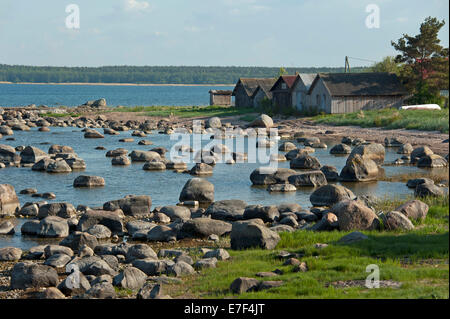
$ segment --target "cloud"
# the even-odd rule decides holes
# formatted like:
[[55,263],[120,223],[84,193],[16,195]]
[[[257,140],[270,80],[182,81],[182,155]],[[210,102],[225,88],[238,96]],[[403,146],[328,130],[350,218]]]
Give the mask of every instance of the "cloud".
[[129,0],[125,0],[124,5],[125,10],[128,11],[143,11],[150,10],[151,8],[150,4],[146,1]]

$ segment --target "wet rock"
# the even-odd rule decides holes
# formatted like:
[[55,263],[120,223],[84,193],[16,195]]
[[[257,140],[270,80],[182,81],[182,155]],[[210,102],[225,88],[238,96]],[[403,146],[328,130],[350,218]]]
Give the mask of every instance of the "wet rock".
[[105,181],[103,178],[98,176],[94,176],[80,175],[74,180],[73,185],[75,187],[83,187],[90,188],[97,187],[101,187],[105,186]]
[[157,162],[161,161],[161,157],[159,153],[152,151],[133,151],[130,155],[132,161],[137,162],[146,162],[157,161]]
[[319,187],[327,184],[327,180],[325,176],[322,172],[323,171],[311,171],[290,176],[288,179],[289,183],[297,187]]
[[274,249],[278,243],[280,239],[279,235],[275,232],[262,225],[255,222],[249,221],[251,222],[235,222],[232,227],[232,230],[230,235],[231,241],[231,249],[238,250],[251,248]]
[[27,146],[20,154],[22,164],[32,164],[36,163],[42,159],[48,157],[49,155],[43,151],[35,147],[29,146]]
[[208,204],[214,202],[214,185],[210,182],[204,179],[198,178],[193,178],[189,180],[184,186],[179,197],[180,202],[191,201],[197,201],[201,204]]
[[12,185],[6,184],[0,184],[0,217],[5,216],[13,216],[20,211],[20,204],[14,188]]
[[315,206],[331,206],[339,202],[350,199],[351,200],[356,198],[352,191],[342,186],[338,185],[326,185],[321,187],[316,190],[311,194],[310,199],[311,203]]
[[11,222],[7,220],[5,221],[0,220],[0,235],[12,235],[15,233],[14,224]]
[[284,168],[277,168],[279,169],[272,168],[268,168],[262,167],[264,168],[259,168],[254,170],[250,175],[250,179],[254,185],[263,185],[282,184],[287,183],[290,176],[297,174],[295,170]]
[[[109,211],[116,211],[117,209],[121,209],[125,215],[128,215],[136,217],[150,214],[151,204],[152,206],[152,201],[150,196],[143,195],[139,196],[131,195],[121,199],[107,202],[103,204],[103,209]],[[108,225],[104,225],[111,229],[113,231]]]
[[14,265],[14,266],[11,272],[11,289],[21,289],[47,287],[55,287],[58,283],[58,275],[55,269],[51,267],[43,265],[39,265],[31,262],[22,262]]
[[218,201],[211,204],[205,212],[205,215],[210,215],[212,219],[215,219],[229,221],[241,220],[243,217],[245,209],[247,205],[244,201],[240,200],[224,200],[222,201]]
[[332,212],[336,215],[338,219],[339,229],[344,231],[355,230],[371,230],[378,229],[380,224],[376,214],[369,208],[367,207],[361,202],[353,200],[346,200],[340,202],[336,204],[332,207]]
[[135,290],[139,290],[145,283],[147,279],[147,275],[140,270],[134,267],[128,267],[118,275],[114,277],[113,282],[114,286],[126,289]]
[[417,220],[424,220],[426,217],[429,209],[428,205],[419,200],[413,200],[405,203],[395,209],[396,212],[399,212],[406,216],[408,219]]
[[338,155],[349,154],[352,152],[351,147],[345,144],[338,144],[334,146],[330,149],[330,154]]
[[41,220],[39,224],[39,228],[37,234],[39,237],[56,238],[67,237],[69,234],[69,227],[67,222],[65,219],[55,216],[50,216]]
[[18,248],[12,247],[3,247],[5,248],[0,248],[0,261],[17,261],[21,259],[22,254],[22,250]]

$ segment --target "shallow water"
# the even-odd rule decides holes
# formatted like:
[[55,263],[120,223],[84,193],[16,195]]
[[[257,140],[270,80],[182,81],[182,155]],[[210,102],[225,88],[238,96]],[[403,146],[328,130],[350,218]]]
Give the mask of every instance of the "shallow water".
[[[170,170],[159,172],[149,172],[142,169],[144,163],[135,163],[126,167],[111,165],[111,158],[105,157],[106,151],[94,150],[98,146],[103,146],[108,150],[124,147],[128,150],[149,150],[154,147],[161,146],[170,150],[177,140],[156,132],[144,138],[133,137],[135,141],[131,143],[122,143],[117,140],[126,137],[131,137],[131,130],[116,136],[105,135],[105,139],[84,139],[80,128],[62,128],[52,127],[50,132],[36,132],[37,128],[32,128],[30,132],[14,131],[15,141],[6,141],[4,137],[0,143],[13,146],[24,145],[35,146],[45,151],[53,144],[72,146],[79,157],[85,160],[87,166],[86,170],[64,174],[51,174],[33,171],[29,168],[19,168],[11,167],[0,170],[0,183],[13,184],[22,206],[26,202],[41,200],[27,195],[19,195],[20,190],[27,188],[36,188],[39,193],[54,192],[57,196],[53,202],[69,202],[76,206],[81,204],[93,207],[102,206],[104,202],[121,198],[128,194],[150,195],[153,203],[152,207],[177,204],[180,193],[186,181],[193,177],[188,174],[176,173]],[[303,188],[294,193],[276,194],[268,193],[264,187],[253,187],[249,177],[253,170],[261,166],[261,163],[240,163],[229,165],[220,163],[215,166],[213,175],[205,178],[215,185],[215,200],[240,199],[250,204],[274,205],[289,202],[295,202],[306,208],[310,207],[309,197],[314,188]],[[372,195],[384,198],[404,198],[414,193],[403,183],[381,182],[371,182],[369,183],[346,183],[345,186],[349,188],[357,195]],[[322,164],[336,166],[339,172],[345,164],[346,156],[337,156],[329,154],[329,149],[339,141],[322,140],[329,145],[328,149],[317,149],[313,156],[317,157]],[[82,189],[72,187],[75,177],[83,174],[100,176],[105,179],[106,186],[102,188]],[[20,224],[15,230],[19,233],[12,237],[0,237],[0,247],[13,245],[24,248],[36,245],[39,240],[20,237]],[[411,166],[387,166],[383,168],[387,176],[404,173],[422,171],[425,175],[432,171]],[[393,148],[387,148],[385,162],[390,162],[400,157]],[[136,144],[141,139],[151,140],[154,145],[142,146]],[[213,143],[229,143],[234,141],[230,140],[213,140]],[[289,167],[289,162],[280,162],[279,167]],[[245,143],[251,143],[255,139],[245,138]],[[202,146],[212,141],[208,139],[202,142]],[[270,151],[277,152],[278,146],[274,146]],[[189,163],[188,170],[195,164]]]

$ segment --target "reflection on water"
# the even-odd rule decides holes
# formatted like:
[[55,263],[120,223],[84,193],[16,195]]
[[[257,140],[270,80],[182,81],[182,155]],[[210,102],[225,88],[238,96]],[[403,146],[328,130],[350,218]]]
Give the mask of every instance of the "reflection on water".
[[[17,193],[24,188],[36,188],[39,193],[55,192],[57,202],[69,202],[75,205],[102,206],[104,202],[120,198],[130,194],[143,195],[151,195],[153,207],[176,204],[180,193],[184,185],[192,176],[171,171],[149,172],[142,169],[144,163],[137,163],[124,167],[111,165],[111,158],[105,157],[106,151],[94,150],[98,146],[103,146],[108,150],[124,147],[128,150],[149,150],[154,147],[162,146],[169,150],[179,139],[172,140],[166,135],[154,133],[145,138],[152,141],[154,145],[146,146],[136,145],[140,138],[134,137],[135,141],[131,143],[120,143],[119,139],[131,136],[131,131],[123,132],[117,136],[106,135],[104,139],[84,139],[81,129],[67,128],[51,128],[51,132],[37,132],[35,127],[29,132],[14,131],[15,141],[7,141],[3,138],[0,143],[15,147],[19,145],[32,145],[47,151],[51,144],[67,145],[72,146],[77,154],[85,160],[87,167],[86,171],[54,175],[41,172],[35,172],[28,168],[8,168],[0,170],[0,183],[13,184]],[[239,163],[234,165],[216,164],[213,176],[205,177],[215,185],[215,200],[234,199],[241,199],[251,204],[274,205],[289,202],[295,202],[306,208],[310,207],[309,196],[313,192],[313,188],[303,188],[294,193],[279,194],[267,192],[264,187],[253,187],[249,177],[252,171],[262,165],[258,163]],[[403,198],[414,193],[403,183],[379,182],[369,183],[346,183],[345,186],[349,188],[357,195],[372,195],[384,198]],[[315,155],[323,165],[333,165],[340,171],[345,164],[346,157],[330,155],[328,150],[338,141],[324,140],[328,145],[329,149],[316,149]],[[101,176],[106,180],[106,186],[102,188],[88,189],[72,188],[73,180],[81,174]],[[20,239],[20,226],[18,224],[16,236],[0,238],[0,247],[22,245],[29,247],[38,244],[39,240],[33,239]],[[383,168],[387,176],[406,173],[421,172],[425,175],[433,171],[410,166],[387,166]],[[395,153],[395,149],[387,148],[386,162],[390,162],[402,156]],[[18,194],[21,204],[39,200],[30,196]],[[230,143],[234,140],[206,140],[202,141],[202,146],[211,143]],[[244,141],[236,141],[247,148],[252,139],[245,138]],[[281,162],[278,167],[289,168],[289,162]],[[273,146],[272,151],[277,152],[277,146]],[[188,169],[195,164],[190,163]]]

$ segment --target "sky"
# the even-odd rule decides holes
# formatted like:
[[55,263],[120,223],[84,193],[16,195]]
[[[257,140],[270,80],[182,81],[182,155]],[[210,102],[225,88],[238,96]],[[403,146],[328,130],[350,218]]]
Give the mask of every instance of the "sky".
[[[369,65],[387,56],[396,54],[391,45],[391,40],[398,40],[403,34],[416,35],[420,25],[428,15],[447,21],[440,34],[443,46],[449,47],[449,0],[443,0],[219,0],[0,0],[0,64],[68,66],[140,65],[240,66],[301,67],[344,66],[345,55],[365,60],[349,59],[352,66]],[[66,12],[66,7],[74,3],[79,9],[79,28],[68,28],[65,21],[76,22],[73,11]],[[379,8],[379,27],[373,27],[376,12],[373,7]],[[369,14],[372,28],[368,28],[366,24]],[[366,9],[370,4],[372,9],[368,13]]]

